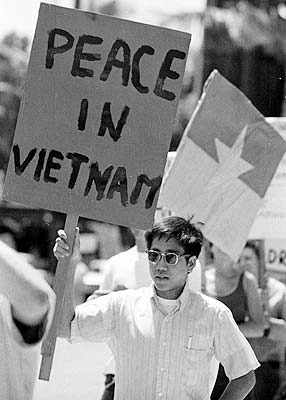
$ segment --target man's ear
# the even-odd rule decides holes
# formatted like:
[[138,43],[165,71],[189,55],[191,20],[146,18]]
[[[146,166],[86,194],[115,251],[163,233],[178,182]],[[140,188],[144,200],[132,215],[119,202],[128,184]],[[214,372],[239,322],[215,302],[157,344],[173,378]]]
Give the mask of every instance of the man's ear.
[[197,258],[196,256],[191,256],[188,261],[187,267],[188,271],[188,274],[191,273],[195,266]]

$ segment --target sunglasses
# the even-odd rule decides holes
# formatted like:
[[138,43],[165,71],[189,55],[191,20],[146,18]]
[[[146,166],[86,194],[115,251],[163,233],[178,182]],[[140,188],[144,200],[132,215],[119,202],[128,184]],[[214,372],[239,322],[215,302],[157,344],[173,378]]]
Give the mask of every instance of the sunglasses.
[[189,256],[191,255],[185,254],[179,255],[175,253],[170,252],[166,253],[164,253],[154,250],[149,250],[145,252],[148,254],[148,260],[153,264],[158,264],[161,259],[163,255],[165,259],[165,262],[169,265],[176,265],[181,257]]

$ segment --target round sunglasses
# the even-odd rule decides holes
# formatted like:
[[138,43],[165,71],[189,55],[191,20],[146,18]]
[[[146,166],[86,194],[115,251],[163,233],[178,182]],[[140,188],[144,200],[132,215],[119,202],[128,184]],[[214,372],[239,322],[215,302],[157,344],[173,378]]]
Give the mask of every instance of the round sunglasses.
[[166,263],[170,265],[176,265],[181,257],[189,256],[191,255],[185,254],[179,255],[175,253],[170,252],[164,253],[154,250],[149,250],[145,252],[148,254],[148,260],[153,264],[158,264],[162,257],[163,255]]

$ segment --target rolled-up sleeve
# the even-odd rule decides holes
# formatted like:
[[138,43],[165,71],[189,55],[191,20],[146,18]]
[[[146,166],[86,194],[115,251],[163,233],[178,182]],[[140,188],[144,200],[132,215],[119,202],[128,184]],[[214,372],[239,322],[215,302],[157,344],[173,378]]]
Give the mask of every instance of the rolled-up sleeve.
[[220,361],[224,368],[226,374],[230,380],[238,378],[259,367],[260,365],[250,345],[247,340],[241,332],[234,320],[231,311],[227,309],[223,309],[217,316],[214,343],[214,349],[216,358]]
[[75,316],[71,324],[71,342],[89,341],[90,342],[105,342],[112,338],[115,333],[116,321],[116,314],[117,303],[115,293],[109,294],[86,302],[76,307]]

